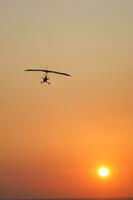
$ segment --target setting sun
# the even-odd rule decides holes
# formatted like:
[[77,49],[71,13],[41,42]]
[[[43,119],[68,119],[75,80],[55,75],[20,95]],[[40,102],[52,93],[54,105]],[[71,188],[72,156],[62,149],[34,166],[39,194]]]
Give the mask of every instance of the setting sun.
[[109,168],[104,166],[103,166],[99,168],[98,171],[99,176],[104,177],[108,177],[108,176],[110,172]]

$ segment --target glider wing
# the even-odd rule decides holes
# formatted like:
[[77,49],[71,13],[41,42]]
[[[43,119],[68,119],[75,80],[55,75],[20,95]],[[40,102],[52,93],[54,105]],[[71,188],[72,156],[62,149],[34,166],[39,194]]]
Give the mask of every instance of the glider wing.
[[59,72],[50,70],[36,69],[27,69],[24,71],[39,71],[49,73],[54,73],[62,75],[70,76],[72,76],[66,73]]

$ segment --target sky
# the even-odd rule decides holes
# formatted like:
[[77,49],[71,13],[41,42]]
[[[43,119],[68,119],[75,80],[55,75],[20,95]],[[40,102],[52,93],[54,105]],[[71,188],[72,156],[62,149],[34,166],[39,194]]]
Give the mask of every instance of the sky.
[[[133,49],[133,0],[28,0],[0,0],[0,90],[1,94],[0,103],[0,124],[1,128],[0,137],[0,199],[13,198],[83,197],[92,197],[133,196],[133,94],[133,59],[132,55]],[[39,72],[23,72],[28,68],[44,68],[49,65],[49,69],[69,73],[72,77],[65,77],[53,74],[50,75],[51,85],[40,85],[42,74]],[[110,169],[110,176],[105,180],[97,176],[97,168],[102,165],[107,165]]]

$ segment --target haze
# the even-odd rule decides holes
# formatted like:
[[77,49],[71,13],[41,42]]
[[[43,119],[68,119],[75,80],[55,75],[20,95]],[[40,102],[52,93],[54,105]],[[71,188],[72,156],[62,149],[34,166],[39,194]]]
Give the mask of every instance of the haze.
[[[133,94],[133,60],[132,56],[133,48],[133,1],[129,0],[120,1],[102,0],[29,0],[25,1],[21,0],[0,0],[0,81],[1,95],[0,102],[1,108],[0,112],[1,122],[0,147],[0,198],[35,198],[58,197],[82,197],[129,196],[133,195]],[[50,75],[51,86],[43,86],[40,84],[42,73],[28,73],[23,71],[28,68],[44,68],[51,65],[50,69],[70,73],[72,77],[64,77],[57,75]],[[97,175],[97,167],[105,164],[111,168],[111,175],[109,179],[103,182]]]

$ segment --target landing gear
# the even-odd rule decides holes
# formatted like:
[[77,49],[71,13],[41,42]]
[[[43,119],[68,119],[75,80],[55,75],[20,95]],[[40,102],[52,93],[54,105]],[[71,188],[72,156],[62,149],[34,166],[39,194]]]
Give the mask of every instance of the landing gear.
[[42,79],[41,84],[46,83],[50,85],[50,82],[48,81],[49,79],[47,75],[47,74],[46,72],[45,76],[42,77]]
[[44,78],[41,82],[41,84],[46,83],[50,85],[50,82],[48,80],[50,79],[46,80]]

